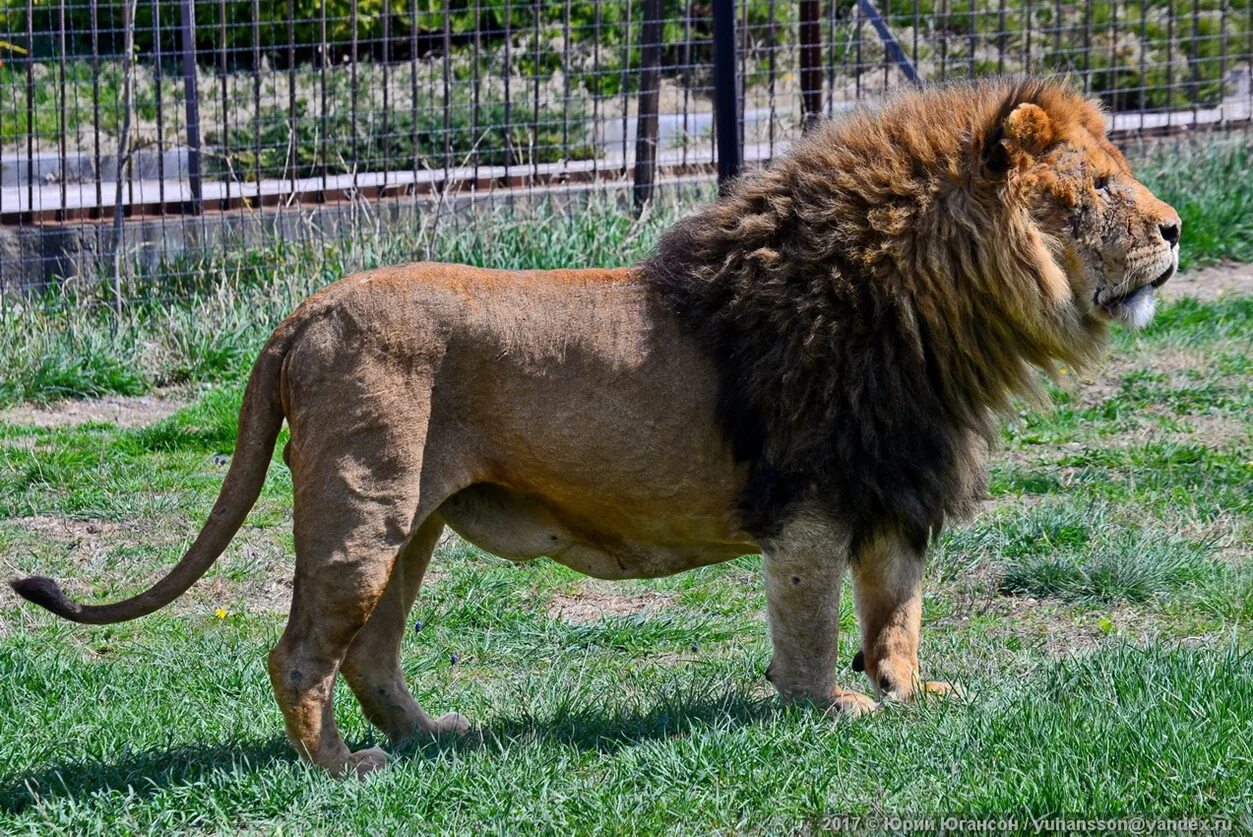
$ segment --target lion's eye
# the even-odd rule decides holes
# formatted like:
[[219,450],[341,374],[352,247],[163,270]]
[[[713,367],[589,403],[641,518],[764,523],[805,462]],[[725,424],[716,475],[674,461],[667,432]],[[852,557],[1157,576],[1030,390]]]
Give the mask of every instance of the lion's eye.
[[1099,191],[1108,191],[1110,183],[1110,177],[1102,175],[1095,178],[1094,181],[1094,187]]

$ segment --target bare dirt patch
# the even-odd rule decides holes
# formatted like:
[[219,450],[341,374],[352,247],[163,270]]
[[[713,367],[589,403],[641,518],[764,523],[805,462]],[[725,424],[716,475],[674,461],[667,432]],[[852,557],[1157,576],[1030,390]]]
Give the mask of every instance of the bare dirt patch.
[[107,422],[123,428],[142,427],[152,424],[170,415],[188,404],[183,400],[156,395],[143,396],[111,396],[98,399],[69,400],[50,405],[20,405],[0,411],[0,421],[44,428],[72,427],[91,422]]
[[1190,430],[1167,434],[1163,433],[1151,434],[1157,436],[1165,436],[1172,441],[1186,441],[1202,444],[1212,448],[1223,448],[1235,445],[1247,445],[1250,440],[1249,428],[1239,416],[1224,415],[1197,414],[1180,417],[1180,423],[1187,426]]
[[8,575],[21,575],[33,572],[44,575],[48,569],[28,565],[32,561],[39,563],[38,556],[54,556],[57,561],[68,560],[76,573],[95,574],[104,562],[109,549],[128,537],[135,537],[136,526],[127,527],[118,522],[92,519],[78,519],[47,515],[12,518],[1,522],[7,527],[12,527],[27,536],[12,552],[0,552],[0,565]]
[[293,588],[292,582],[293,566],[266,547],[247,546],[241,551],[240,560],[255,564],[244,578],[231,577],[236,573],[211,573],[170,606],[171,612],[198,615],[223,611],[230,615],[241,611],[256,614],[285,614],[290,610]]
[[1164,299],[1175,299],[1183,297],[1191,297],[1203,302],[1208,302],[1220,298],[1241,295],[1253,295],[1253,264],[1219,264],[1190,270],[1172,278],[1160,291]]
[[[41,515],[8,520],[3,522],[37,538],[38,552],[25,545],[8,554],[0,553],[0,565],[7,575],[46,574],[59,578],[72,597],[93,602],[119,600],[123,595],[102,593],[122,581],[132,594],[154,583],[176,564],[194,531],[171,530],[166,521],[133,521],[128,523]],[[292,591],[292,562],[278,528],[267,530],[248,528],[242,530],[202,580],[168,607],[171,613],[194,615],[212,614],[219,608],[233,614],[242,611],[254,613],[284,613],[289,609]],[[160,555],[139,565],[130,560],[116,561],[110,557],[118,547],[138,544],[161,547]],[[61,556],[55,569],[39,559],[43,553]]]
[[1050,659],[1061,659],[1098,648],[1119,636],[1140,638],[1157,635],[1169,627],[1162,615],[1150,613],[1125,602],[1108,603],[1104,606],[1076,606],[1056,597],[1008,594],[1001,591],[1001,570],[992,564],[982,563],[973,568],[957,581],[934,586],[934,594],[950,603],[952,609],[946,616],[931,621],[929,625],[954,627],[964,631],[976,631],[1001,641],[1014,637],[1026,648],[1037,649]]
[[115,533],[123,528],[121,524],[111,521],[88,519],[77,519],[45,515],[12,519],[8,522],[24,530],[64,541],[97,543],[105,536]]
[[553,596],[547,607],[548,614],[555,618],[574,623],[585,623],[598,621],[607,617],[633,616],[672,606],[674,602],[674,595],[660,592],[616,593],[592,589],[585,589],[574,593],[559,593]]
[[[293,587],[294,557],[288,554],[278,533],[285,527],[280,526],[271,530],[247,529],[241,531],[206,575],[185,594],[173,602],[168,609],[170,613],[201,616],[225,611],[229,616],[240,613],[261,614],[286,614],[290,608]],[[180,549],[172,549],[169,558],[169,565],[151,575],[149,583],[153,582],[181,557]]]
[[1151,351],[1138,355],[1110,354],[1106,360],[1081,379],[1070,379],[1070,390],[1076,404],[1080,408],[1099,406],[1121,391],[1123,379],[1131,373],[1144,370],[1170,375],[1175,382],[1183,382],[1183,372],[1205,369],[1212,361],[1201,351],[1191,351],[1176,347],[1155,347]]

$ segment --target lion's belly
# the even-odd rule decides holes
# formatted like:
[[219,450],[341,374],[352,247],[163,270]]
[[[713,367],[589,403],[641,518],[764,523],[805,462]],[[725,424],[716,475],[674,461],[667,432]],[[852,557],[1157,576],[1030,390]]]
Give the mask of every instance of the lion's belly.
[[754,550],[754,544],[721,539],[717,522],[686,520],[678,538],[664,531],[666,520],[652,520],[651,531],[623,532],[607,531],[600,527],[590,529],[579,513],[553,506],[550,499],[528,495],[502,486],[482,483],[470,487],[449,498],[439,510],[445,522],[467,541],[488,552],[519,562],[546,556],[580,572],[600,578],[613,579],[665,576],[698,566],[727,560]]

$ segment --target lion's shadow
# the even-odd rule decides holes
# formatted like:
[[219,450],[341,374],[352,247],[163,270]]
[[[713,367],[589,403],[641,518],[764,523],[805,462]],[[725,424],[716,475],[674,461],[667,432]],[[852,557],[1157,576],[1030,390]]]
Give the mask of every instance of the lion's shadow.
[[203,780],[214,770],[225,767],[238,766],[250,771],[260,771],[273,764],[291,760],[295,756],[285,741],[277,737],[268,741],[238,741],[219,745],[191,744],[168,748],[155,747],[129,753],[111,762],[85,758],[55,763],[34,772],[0,779],[0,811],[15,815],[42,800],[65,799],[84,799],[98,792],[123,791],[137,798],[147,798],[162,790],[181,785],[191,785]]
[[[598,706],[562,712],[551,718],[497,717],[462,738],[416,740],[387,749],[399,763],[431,760],[451,752],[493,751],[499,746],[548,742],[609,754],[643,742],[680,736],[716,722],[757,723],[778,711],[776,704],[747,696],[724,695],[717,698],[686,703],[666,703],[641,712],[617,711]],[[243,740],[218,745],[196,744],[136,751],[110,762],[87,759],[67,760],[27,774],[0,778],[0,811],[16,815],[42,800],[86,799],[99,792],[120,791],[141,800],[170,788],[203,782],[216,770],[227,768],[255,774],[297,759],[284,738],[265,739]],[[368,746],[372,741],[350,741],[353,747]]]

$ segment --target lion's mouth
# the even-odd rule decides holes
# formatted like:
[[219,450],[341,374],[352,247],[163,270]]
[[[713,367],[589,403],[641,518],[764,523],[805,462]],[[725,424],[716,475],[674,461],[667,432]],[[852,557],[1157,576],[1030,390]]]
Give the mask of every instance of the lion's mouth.
[[1150,321],[1156,309],[1155,290],[1165,284],[1174,274],[1178,268],[1174,260],[1150,282],[1143,284],[1124,294],[1103,301],[1095,300],[1100,311],[1110,320],[1116,320],[1131,328],[1141,328]]
[[1145,294],[1153,296],[1157,283],[1149,283],[1138,287],[1124,294],[1107,299],[1098,305],[1112,318],[1116,317],[1118,312],[1129,305],[1133,304]]
[[1150,283],[1152,288],[1156,289],[1165,284],[1174,274],[1177,268],[1177,264],[1173,261],[1159,276]]
[[1152,318],[1156,310],[1155,290],[1169,275],[1159,281],[1143,285],[1128,293],[1099,304],[1099,309],[1108,319],[1117,321],[1129,328],[1136,329],[1144,327]]

